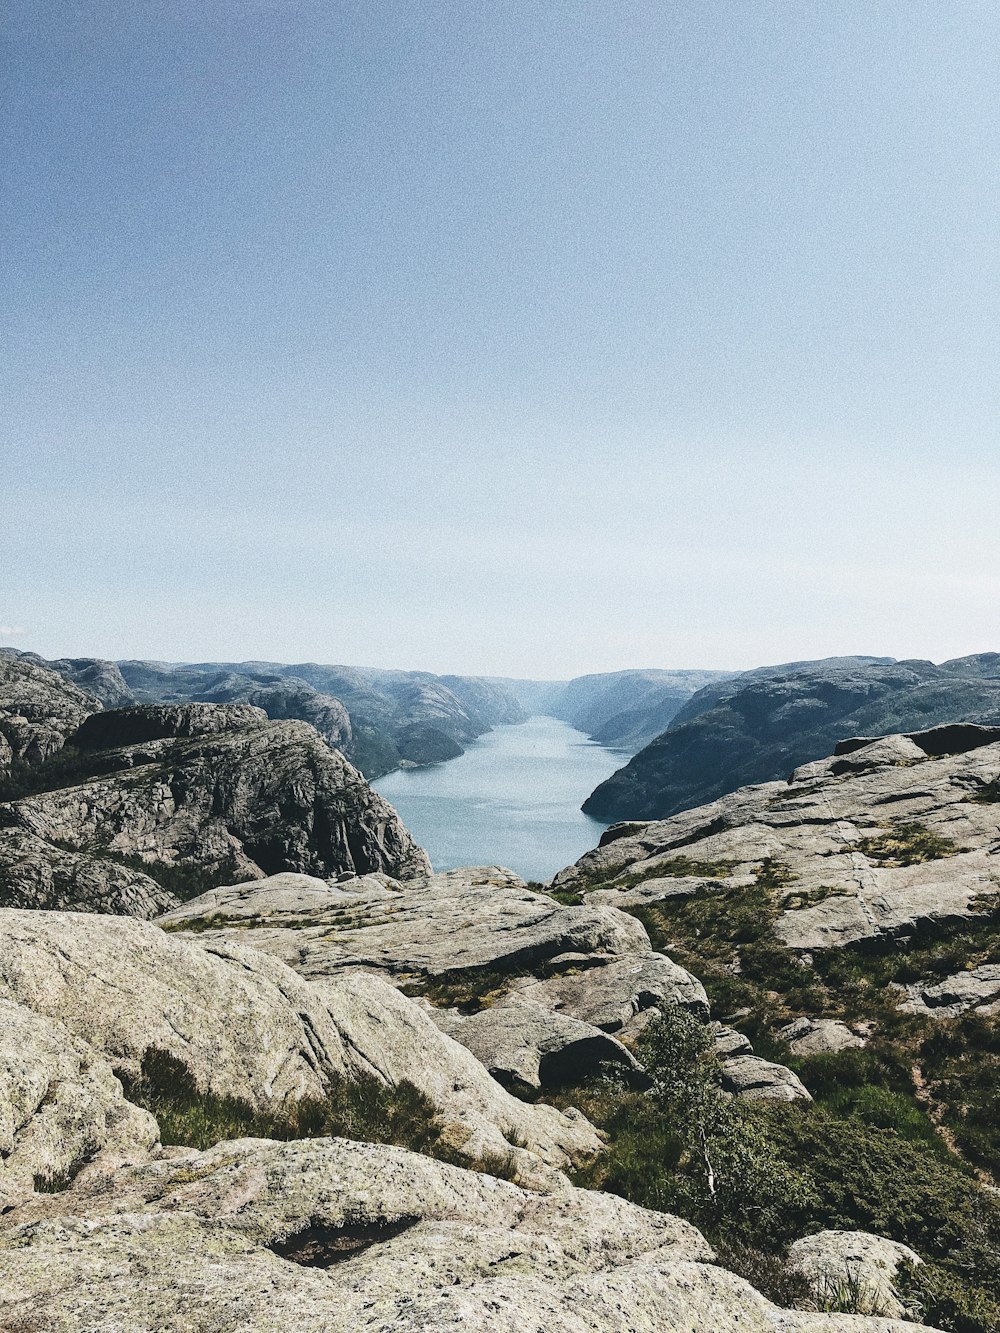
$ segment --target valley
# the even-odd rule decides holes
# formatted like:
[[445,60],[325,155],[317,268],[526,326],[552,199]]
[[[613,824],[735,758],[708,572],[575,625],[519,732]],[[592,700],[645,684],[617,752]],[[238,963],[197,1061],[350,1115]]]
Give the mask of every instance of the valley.
[[[580,1333],[579,1313],[611,1333],[843,1333],[904,1332],[995,1333],[1000,1321],[998,1174],[1000,727],[992,726],[992,655],[941,666],[841,659],[700,682],[694,673],[623,673],[570,684],[369,680],[398,710],[382,735],[402,735],[404,705],[465,717],[464,753],[426,766],[410,761],[370,784],[336,744],[360,725],[358,693],[318,698],[323,669],[261,672],[203,690],[205,668],[159,668],[0,652],[0,1319],[3,1327],[181,1329],[193,1299],[203,1327],[277,1333],[278,1328],[413,1330],[531,1326]],[[627,758],[583,732],[639,736],[641,710],[669,726],[631,764],[696,724],[737,744],[720,708],[775,736],[774,751],[737,740],[763,766],[797,745],[803,761],[776,778],[734,786],[740,768],[719,762],[720,795],[662,818],[595,824],[578,805]],[[948,710],[960,715],[928,728],[853,735]]]

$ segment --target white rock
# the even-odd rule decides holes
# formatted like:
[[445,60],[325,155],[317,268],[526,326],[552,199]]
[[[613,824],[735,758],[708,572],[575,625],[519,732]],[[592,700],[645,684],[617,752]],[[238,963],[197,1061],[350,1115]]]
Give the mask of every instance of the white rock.
[[862,1313],[899,1318],[907,1315],[896,1287],[897,1269],[902,1262],[920,1264],[920,1258],[907,1246],[866,1232],[827,1230],[798,1240],[789,1249],[787,1264],[789,1271],[806,1279],[813,1297],[821,1301],[831,1298],[841,1289],[851,1289],[856,1295]]

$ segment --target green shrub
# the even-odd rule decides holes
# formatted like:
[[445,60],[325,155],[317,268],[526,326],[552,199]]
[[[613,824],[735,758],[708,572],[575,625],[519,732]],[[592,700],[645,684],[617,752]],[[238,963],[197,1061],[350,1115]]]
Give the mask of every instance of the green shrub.
[[512,1159],[500,1153],[473,1164],[458,1156],[446,1138],[434,1104],[409,1081],[389,1088],[373,1076],[329,1079],[325,1097],[260,1107],[246,1101],[202,1091],[187,1066],[167,1051],[153,1047],[144,1052],[139,1079],[123,1080],[128,1099],[150,1111],[158,1122],[162,1144],[205,1149],[228,1139],[251,1137],[285,1141],[304,1138],[339,1137],[360,1141],[390,1144],[509,1178],[513,1171]]

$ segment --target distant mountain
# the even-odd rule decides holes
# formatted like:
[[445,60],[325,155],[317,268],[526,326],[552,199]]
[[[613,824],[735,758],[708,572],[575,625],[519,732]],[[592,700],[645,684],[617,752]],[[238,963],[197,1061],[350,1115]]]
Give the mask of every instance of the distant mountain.
[[263,708],[272,719],[297,719],[310,722],[371,780],[401,765],[422,765],[457,757],[468,743],[500,723],[524,721],[527,715],[514,693],[498,681],[483,678],[308,663],[288,664],[259,661],[216,663],[172,664],[143,661],[119,662],[122,676],[138,702],[249,702]]
[[845,737],[914,731],[951,721],[1000,723],[1000,654],[983,654],[937,665],[923,661],[893,662],[883,659],[845,658],[764,668],[706,686],[679,710],[667,730],[594,791],[582,808],[602,820],[660,819],[713,800],[744,785],[784,778],[794,767],[826,755]]
[[691,697],[705,686],[732,678],[732,673],[708,670],[672,670],[644,669],[581,676],[569,681],[556,696],[549,701],[545,711],[569,723],[603,745],[613,748],[638,749],[662,732]]

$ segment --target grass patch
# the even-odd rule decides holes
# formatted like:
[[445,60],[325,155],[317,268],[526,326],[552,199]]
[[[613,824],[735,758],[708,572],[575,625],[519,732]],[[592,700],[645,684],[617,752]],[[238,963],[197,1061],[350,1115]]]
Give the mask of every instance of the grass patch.
[[870,860],[882,866],[891,867],[909,866],[954,856],[962,850],[951,840],[933,832],[920,823],[911,821],[892,825],[882,834],[862,839],[857,849]]
[[303,1099],[295,1103],[259,1107],[242,1100],[201,1091],[188,1067],[169,1052],[153,1047],[144,1052],[139,1079],[123,1080],[128,1100],[149,1110],[159,1125],[162,1143],[204,1150],[224,1140],[251,1137],[285,1141],[307,1138],[340,1137],[357,1141],[390,1144],[509,1179],[514,1175],[513,1155],[491,1154],[473,1163],[456,1151],[433,1103],[414,1085],[406,1081],[389,1088],[373,1076],[330,1080],[324,1098]]
[[700,886],[694,893],[626,909],[644,924],[654,948],[675,958],[703,981],[714,1011],[722,1016],[748,1007],[757,1017],[773,1021],[813,1011],[824,1002],[813,972],[802,965],[797,955],[781,943],[772,930],[781,910],[779,894],[794,878],[788,867],[774,860],[760,864],[754,885],[735,888]]
[[475,969],[454,969],[434,976],[410,982],[400,987],[405,995],[426,997],[434,1006],[456,1008],[464,1014],[476,1013],[490,1006],[505,993],[515,978],[512,973],[497,969],[479,968]]

